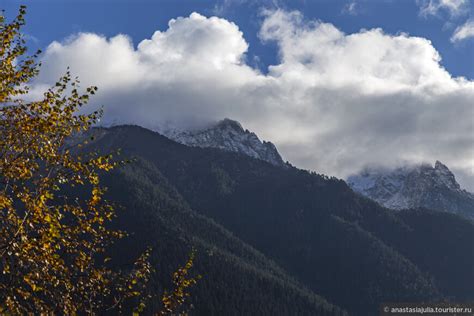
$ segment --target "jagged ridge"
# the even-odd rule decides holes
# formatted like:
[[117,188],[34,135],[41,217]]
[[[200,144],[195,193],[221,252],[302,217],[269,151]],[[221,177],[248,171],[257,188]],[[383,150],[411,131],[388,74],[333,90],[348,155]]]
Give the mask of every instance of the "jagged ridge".
[[189,131],[177,130],[171,129],[159,131],[169,138],[184,145],[207,148],[216,148],[228,151],[240,153],[258,159],[265,161],[277,166],[285,166],[285,163],[273,143],[264,141],[262,142],[255,133],[245,130],[239,122],[227,118],[212,126],[204,129]]
[[353,190],[362,194],[372,199],[389,208],[396,209],[400,209],[420,207],[424,207],[458,214],[468,218],[474,219],[474,194],[462,189],[456,180],[454,174],[450,171],[448,167],[439,161],[436,161],[434,167],[428,164],[424,164],[413,166],[406,166],[393,169],[375,168],[366,168],[361,173],[350,176],[347,180],[348,184]]

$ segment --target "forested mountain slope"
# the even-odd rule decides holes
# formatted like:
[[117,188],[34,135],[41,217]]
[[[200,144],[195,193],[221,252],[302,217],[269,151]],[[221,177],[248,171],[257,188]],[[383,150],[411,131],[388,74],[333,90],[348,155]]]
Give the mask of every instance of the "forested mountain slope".
[[[176,143],[154,132],[136,126],[122,126],[109,129],[99,129],[93,147],[105,151],[121,148],[124,157],[138,157],[159,170],[168,185],[176,190],[189,207],[207,221],[214,220],[235,236],[273,260],[287,272],[312,291],[321,295],[333,303],[349,311],[351,315],[376,315],[380,302],[437,300],[446,298],[461,299],[473,299],[474,293],[474,255],[471,248],[474,238],[474,224],[457,216],[423,210],[397,214],[353,192],[344,181],[293,168],[281,168],[259,160],[236,154],[213,149],[191,148]],[[149,183],[142,197],[135,199],[141,203],[148,203],[150,190],[156,186],[150,172],[142,171]],[[141,225],[150,222],[141,218],[143,214],[137,213],[137,234],[148,235],[141,231]],[[140,174],[141,165],[136,165],[132,175]],[[204,236],[215,230],[214,226],[203,230]],[[128,209],[135,208],[139,211],[147,208],[128,204]],[[240,289],[237,285],[236,293],[248,286],[244,280]],[[124,204],[129,203],[126,194],[121,194]],[[442,241],[438,233],[435,229],[443,229]],[[123,181],[111,181],[113,193],[113,184]],[[213,278],[221,274],[211,273]],[[232,254],[234,250],[226,250]]]
[[[191,210],[185,201],[156,168],[144,161],[136,161],[118,171],[106,176],[103,181],[108,187],[108,197],[117,202],[123,207],[115,221],[117,227],[128,232],[130,236],[119,242],[112,250],[117,265],[128,262],[145,250],[150,245],[153,249],[151,261],[157,271],[158,279],[152,282],[153,293],[162,293],[163,288],[171,289],[171,276],[178,266],[183,265],[194,247],[196,251],[195,265],[192,270],[193,275],[203,275],[192,291],[191,301],[193,308],[190,314],[203,315],[288,315],[295,313],[299,315],[345,315],[341,309],[330,304],[297,282],[273,262],[257,251],[240,240],[227,230],[213,221]],[[156,301],[148,307],[152,310],[161,302]]]

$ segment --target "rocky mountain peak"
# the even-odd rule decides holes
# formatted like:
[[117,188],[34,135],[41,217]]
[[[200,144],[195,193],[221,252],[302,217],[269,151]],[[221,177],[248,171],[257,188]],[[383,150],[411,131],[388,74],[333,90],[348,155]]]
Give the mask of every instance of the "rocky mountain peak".
[[161,133],[173,140],[188,146],[216,148],[228,151],[240,153],[258,159],[266,161],[274,165],[281,166],[285,166],[284,162],[276,148],[271,142],[261,141],[255,133],[245,130],[239,122],[228,118],[226,118],[206,128],[195,130],[178,130],[174,129],[160,130]]
[[456,180],[454,175],[447,166],[440,162],[441,161],[436,161],[434,167],[428,164],[423,164],[417,168],[417,166],[413,167],[413,170],[417,170],[419,174],[419,180],[421,180],[430,182],[430,185],[435,186],[441,188],[446,188],[452,190],[460,190],[460,185]]
[[213,126],[211,126],[211,128],[230,129],[234,130],[237,132],[244,132],[244,129],[241,124],[237,121],[227,118],[225,118]]
[[450,172],[450,171],[447,166],[442,163],[438,160],[436,160],[435,165],[435,169],[440,170],[446,170]]
[[419,207],[424,207],[446,211],[460,214],[470,218],[474,218],[474,194],[461,189],[453,174],[448,167],[438,160],[434,165],[426,164],[389,169],[383,168],[366,168],[358,174],[350,176],[347,180],[350,187],[355,191],[372,199],[389,208],[395,209],[399,209]]

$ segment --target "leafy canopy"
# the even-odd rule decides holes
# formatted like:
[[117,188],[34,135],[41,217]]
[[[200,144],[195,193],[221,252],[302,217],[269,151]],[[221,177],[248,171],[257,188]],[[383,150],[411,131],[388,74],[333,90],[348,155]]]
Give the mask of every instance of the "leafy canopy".
[[103,198],[105,190],[100,184],[98,172],[107,172],[119,165],[111,155],[104,156],[97,153],[80,154],[70,140],[89,129],[100,119],[101,111],[88,114],[77,114],[79,108],[83,106],[96,91],[97,87],[88,87],[85,93],[79,93],[79,81],[72,79],[69,71],[51,88],[45,92],[41,101],[27,102],[21,97],[28,93],[28,83],[38,74],[39,66],[36,60],[39,53],[25,57],[26,47],[20,29],[25,23],[25,7],[21,6],[17,18],[7,24],[4,16],[0,16],[0,184],[0,313],[26,314],[30,312],[75,314],[79,312],[94,313],[108,305],[119,308],[126,299],[139,296],[148,280],[151,270],[147,260],[148,252],[136,261],[134,268],[126,273],[114,272],[98,262],[101,253],[115,240],[124,236],[123,232],[108,229],[106,224],[115,216],[113,204]]
[[[111,156],[79,149],[87,142],[85,135],[103,114],[100,110],[87,114],[78,114],[80,110],[97,91],[97,87],[88,87],[81,93],[78,78],[73,79],[69,71],[44,93],[40,101],[25,101],[31,80],[38,75],[40,65],[36,61],[40,52],[26,57],[27,47],[20,30],[25,23],[26,8],[22,5],[17,16],[12,22],[6,23],[4,15],[0,16],[0,256],[0,313],[13,314],[42,313],[76,314],[81,313],[93,314],[135,305],[134,315],[144,310],[146,300],[152,299],[153,295],[147,293],[147,283],[151,276],[152,270],[149,262],[150,250],[146,251],[125,273],[107,268],[106,249],[116,240],[125,236],[125,232],[109,229],[108,224],[115,216],[114,204],[104,198],[105,189],[100,183],[100,172],[108,172],[122,164]],[[186,290],[196,283],[196,279],[187,277],[188,271],[193,267],[194,251],[186,264],[174,273],[174,290],[165,292],[161,298],[162,310],[156,313],[163,315],[172,313],[186,314],[184,303],[189,294]]]

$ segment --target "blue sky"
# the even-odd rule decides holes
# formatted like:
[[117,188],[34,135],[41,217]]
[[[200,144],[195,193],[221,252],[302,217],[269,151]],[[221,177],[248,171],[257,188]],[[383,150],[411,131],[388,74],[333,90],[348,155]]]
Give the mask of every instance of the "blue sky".
[[[474,38],[453,44],[450,39],[455,28],[470,18],[474,11],[474,1],[468,0],[463,14],[451,15],[447,9],[440,8],[437,14],[425,15],[420,14],[420,2],[415,0],[302,0],[282,1],[234,0],[220,1],[198,0],[187,1],[179,0],[120,0],[116,1],[108,0],[45,0],[23,1],[1,0],[1,7],[6,9],[8,16],[17,10],[18,3],[27,4],[29,9],[26,31],[38,41],[30,44],[43,48],[54,40],[60,40],[78,32],[91,32],[103,34],[109,37],[121,33],[130,35],[135,43],[151,36],[154,31],[166,29],[168,21],[179,16],[186,16],[195,11],[206,16],[216,15],[235,22],[243,32],[245,39],[250,43],[248,56],[251,61],[257,55],[261,63],[258,65],[264,72],[267,65],[276,62],[277,52],[274,46],[262,43],[257,35],[262,19],[260,13],[262,8],[273,8],[277,6],[289,10],[301,10],[307,19],[316,19],[332,23],[347,33],[357,32],[361,29],[380,28],[391,34],[402,32],[415,36],[425,37],[431,41],[442,57],[442,64],[453,76],[464,76],[470,79],[474,79]],[[351,3],[355,3],[355,12],[346,11]]]
[[[299,167],[343,178],[366,167],[375,165],[391,167],[414,163],[442,161],[452,169],[463,186],[474,192],[474,0],[221,0],[217,1],[101,0],[88,1],[68,0],[32,0],[24,2],[28,5],[26,32],[31,48],[43,48],[41,74],[33,83],[31,97],[38,97],[69,67],[84,85],[98,85],[99,92],[92,101],[91,107],[103,105],[105,111],[102,124],[136,124],[159,131],[170,128],[189,129],[203,127],[227,117],[238,121],[264,139],[274,142],[284,158]],[[13,0],[0,0],[8,16],[13,16],[20,2]]]

